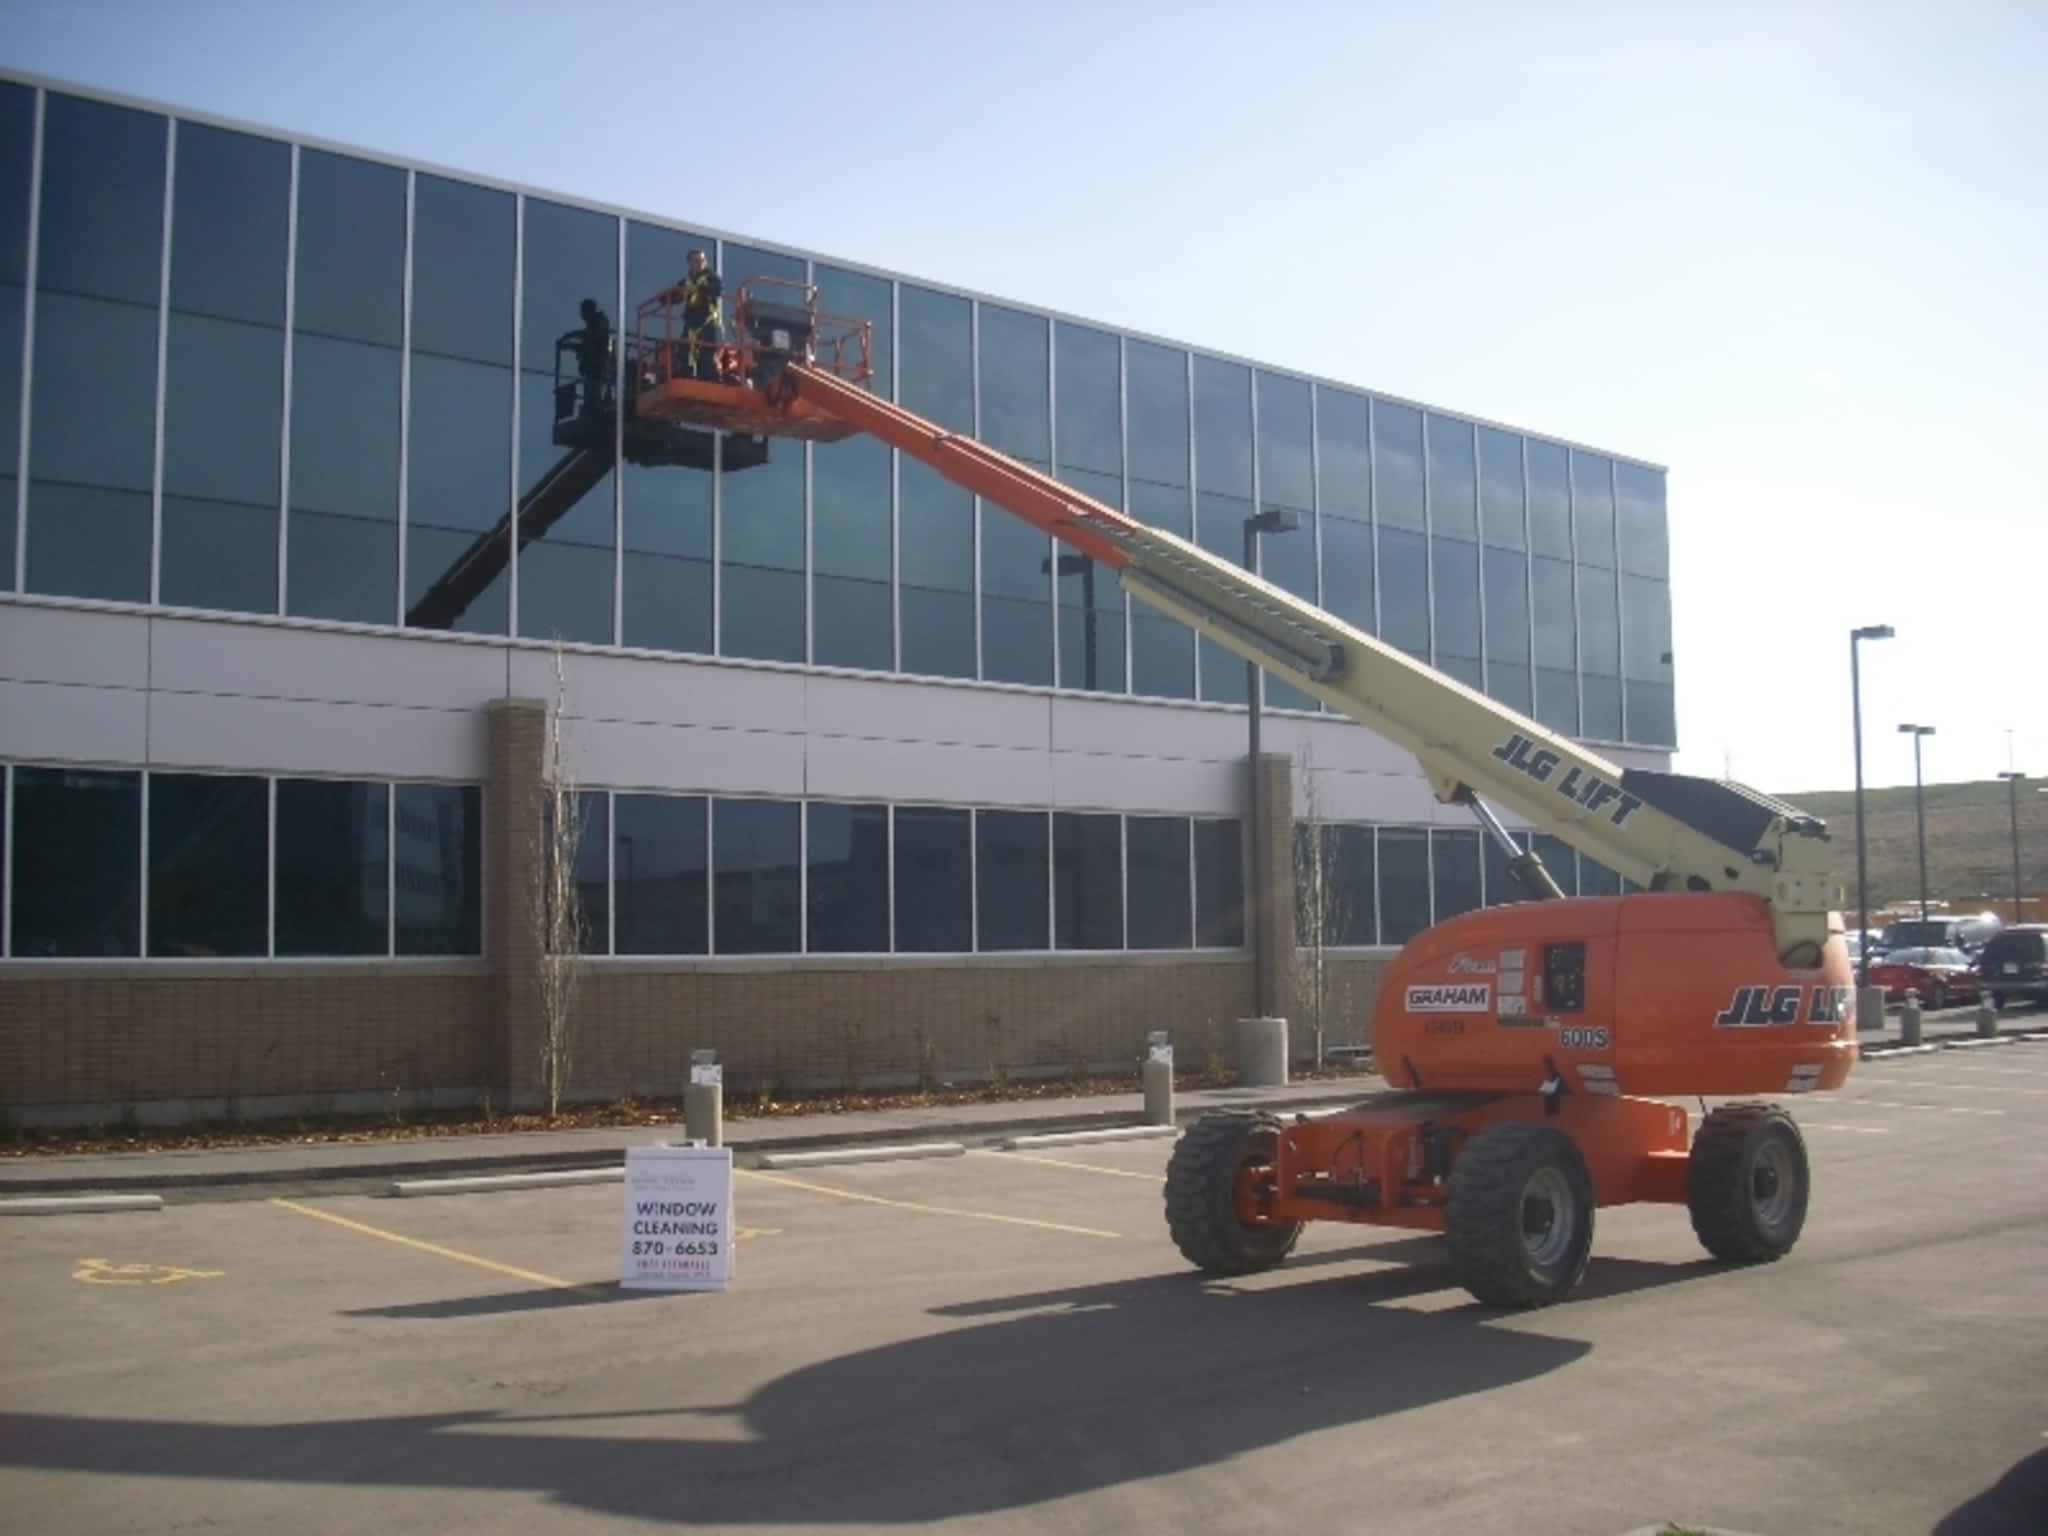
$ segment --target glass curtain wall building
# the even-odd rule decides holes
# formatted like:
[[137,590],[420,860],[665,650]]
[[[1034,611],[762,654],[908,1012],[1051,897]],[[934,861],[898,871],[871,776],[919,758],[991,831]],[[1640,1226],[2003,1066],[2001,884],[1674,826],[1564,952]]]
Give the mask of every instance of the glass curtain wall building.
[[[1103,707],[1089,771],[1031,797],[994,773],[945,796],[856,793],[814,770],[755,784],[593,748],[584,870],[594,953],[619,956],[1120,951],[1241,946],[1241,782],[1243,662],[1126,598],[1111,574],[873,440],[774,444],[764,463],[726,447],[705,465],[643,462],[619,449],[579,461],[557,432],[560,344],[592,300],[621,332],[701,246],[732,287],[756,275],[815,283],[823,309],[871,321],[879,392],[1235,561],[1250,516],[1284,509],[1302,528],[1261,541],[1267,577],[1545,724],[1655,767],[1675,748],[1665,473],[1657,466],[1338,383],[706,228],[18,77],[0,77],[0,606],[111,647],[137,618],[205,633],[218,658],[320,643],[387,678],[415,656],[510,686],[504,656],[553,645],[687,699],[714,674],[878,682],[906,701],[898,736],[945,741],[956,711]],[[425,773],[397,760],[294,772],[282,750],[163,753],[154,719],[140,738],[9,730],[2,959],[479,955],[489,818],[478,748],[467,772]],[[1507,894],[1491,854],[1404,795],[1340,806],[1329,855],[1348,890],[1347,942],[1391,945],[1450,912]],[[1221,766],[1196,789],[1146,786],[1159,711],[1191,719]],[[30,684],[64,676],[62,657],[9,657],[7,677]],[[545,498],[555,515],[543,536],[515,548],[511,528]],[[1272,684],[1268,708],[1312,720],[1314,701]],[[464,561],[490,577],[444,600]],[[821,748],[806,726],[786,746],[808,764]],[[1565,856],[1566,887],[1607,888]]]

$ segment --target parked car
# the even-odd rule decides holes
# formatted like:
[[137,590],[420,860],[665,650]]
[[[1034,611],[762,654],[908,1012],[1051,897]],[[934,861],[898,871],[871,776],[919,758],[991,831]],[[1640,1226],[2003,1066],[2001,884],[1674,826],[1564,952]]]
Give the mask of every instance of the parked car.
[[2012,1001],[2023,998],[2048,1006],[2048,925],[2028,924],[2010,926],[1990,941],[1976,957],[1975,966],[1981,985],[2000,1009]]
[[1908,992],[1917,993],[1922,1005],[1936,1010],[1958,1002],[1975,1001],[1981,996],[1981,983],[1970,956],[1955,948],[1922,946],[1897,949],[1869,966],[1869,984],[1884,987],[1887,1002],[1903,1001]]
[[1952,948],[1973,955],[2002,930],[2003,924],[1996,914],[1988,912],[1970,916],[1944,915],[1894,921],[1887,924],[1873,946],[1873,957],[1880,953],[1888,955],[1913,947]]

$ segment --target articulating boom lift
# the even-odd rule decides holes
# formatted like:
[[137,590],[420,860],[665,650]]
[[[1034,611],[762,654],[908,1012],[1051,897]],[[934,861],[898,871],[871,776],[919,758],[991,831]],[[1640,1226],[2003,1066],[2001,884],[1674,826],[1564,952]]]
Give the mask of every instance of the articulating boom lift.
[[[681,377],[667,299],[641,307],[639,355],[654,361],[635,406],[640,417],[819,441],[866,431],[1115,571],[1127,591],[1417,755],[1441,801],[1470,807],[1536,900],[1466,913],[1435,925],[1404,946],[1383,977],[1373,1015],[1373,1052],[1392,1090],[1318,1118],[1231,1112],[1205,1116],[1176,1145],[1164,1184],[1168,1229],[1184,1256],[1209,1273],[1242,1274],[1279,1264],[1310,1219],[1444,1231],[1460,1282],[1491,1305],[1540,1306],[1568,1296],[1589,1260],[1595,1208],[1641,1201],[1685,1204],[1704,1247],[1731,1263],[1778,1259],[1798,1240],[1809,1196],[1805,1143],[1789,1114],[1765,1102],[1728,1103],[1706,1114],[1695,1136],[1672,1097],[1788,1094],[1840,1087],[1856,1058],[1854,996],[1825,826],[1791,806],[1727,783],[1619,766],[1184,539],[1144,525],[970,439],[944,430],[870,392],[866,324],[818,314],[813,289],[756,278],[737,290],[737,342],[722,350],[717,379]],[[1514,845],[1487,800],[1499,802],[1643,888],[1617,897],[1563,898],[1536,856]]]

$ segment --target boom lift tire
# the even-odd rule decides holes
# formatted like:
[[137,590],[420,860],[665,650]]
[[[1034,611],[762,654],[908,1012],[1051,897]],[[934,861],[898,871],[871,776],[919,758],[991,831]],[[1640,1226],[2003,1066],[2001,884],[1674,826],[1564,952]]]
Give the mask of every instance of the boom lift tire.
[[1163,1192],[1169,1231],[1180,1252],[1199,1269],[1216,1275],[1242,1275],[1274,1268],[1292,1251],[1300,1235],[1300,1222],[1244,1223],[1237,1212],[1236,1189],[1241,1170],[1275,1166],[1281,1122],[1273,1115],[1256,1111],[1224,1110],[1205,1115],[1180,1138],[1169,1160]]
[[1564,1132],[1533,1122],[1507,1120],[1476,1133],[1458,1156],[1451,1173],[1445,1227],[1453,1268],[1461,1284],[1479,1301],[1491,1306],[1527,1308],[1549,1305],[1565,1299],[1583,1275],[1591,1251],[1595,1204],[1590,1176],[1576,1144]]
[[1724,1105],[1707,1114],[1695,1136],[1688,1166],[1688,1209],[1698,1238],[1712,1256],[1730,1263],[1774,1262],[1792,1249],[1803,1226],[1810,1194],[1809,1164],[1803,1137],[1791,1117],[1779,1108],[1762,1102]]

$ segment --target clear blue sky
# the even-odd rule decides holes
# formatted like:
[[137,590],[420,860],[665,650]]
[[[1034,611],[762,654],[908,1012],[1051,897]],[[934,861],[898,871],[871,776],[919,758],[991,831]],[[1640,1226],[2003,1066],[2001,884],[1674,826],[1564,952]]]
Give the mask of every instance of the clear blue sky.
[[1650,6],[1129,3],[781,3],[756,7],[520,0],[0,0],[0,63],[711,225],[1211,346],[1646,458],[1670,467],[1680,767],[1788,793],[1851,781],[1848,630],[1889,621],[1899,638],[1864,648],[1866,775],[1873,784],[1912,782],[1908,719],[1938,727],[1925,752],[1929,782],[1988,777],[2009,763],[2048,778],[2041,639],[2048,577],[2048,6],[2032,3]]

